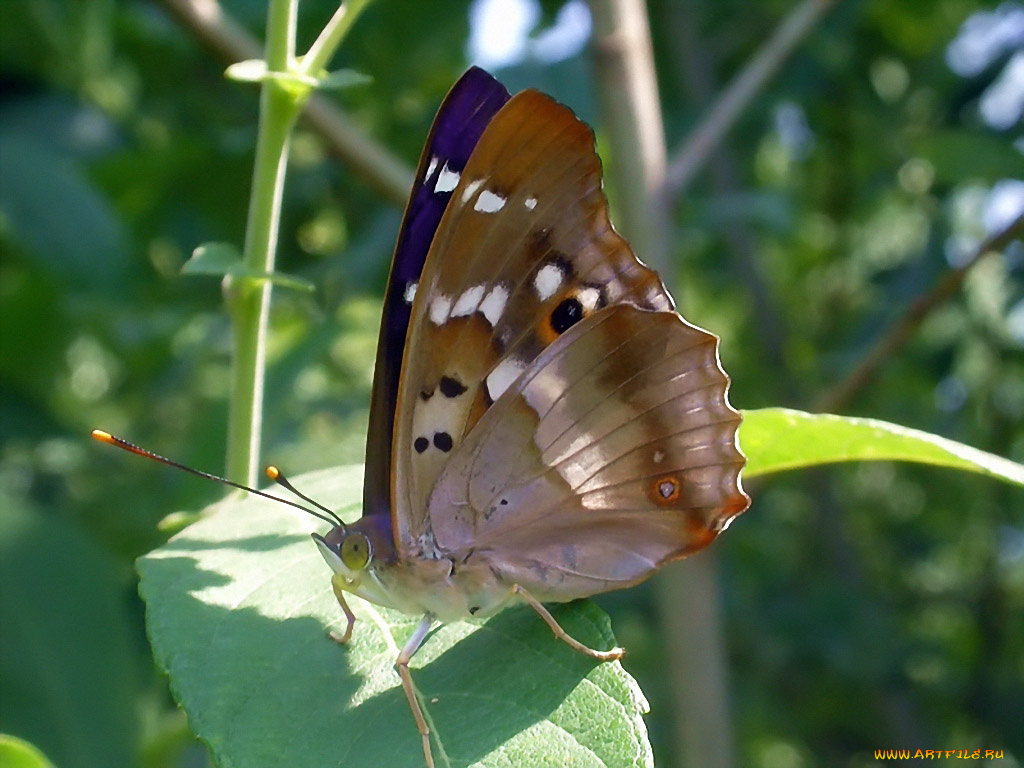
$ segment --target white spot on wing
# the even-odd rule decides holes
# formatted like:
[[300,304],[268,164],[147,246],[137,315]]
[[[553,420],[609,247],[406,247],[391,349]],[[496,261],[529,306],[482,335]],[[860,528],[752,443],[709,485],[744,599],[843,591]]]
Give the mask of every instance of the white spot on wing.
[[534,197],[528,197],[524,202],[525,207],[530,210],[532,210],[536,207],[538,200]]
[[657,450],[654,455],[654,463],[659,464],[663,461],[665,457],[665,453],[661,450]]
[[506,358],[500,362],[496,368],[486,377],[486,384],[488,393],[492,401],[497,401],[500,397],[519,376],[525,369],[525,363],[515,358]]
[[431,302],[429,310],[429,316],[431,321],[436,325],[443,325],[448,318],[451,307],[451,299],[447,296],[442,294],[434,298]]
[[577,298],[586,310],[591,311],[596,310],[600,297],[600,292],[597,288],[587,287],[578,292]]
[[467,184],[462,195],[462,202],[466,203],[480,187],[483,183],[485,179],[477,179]]
[[439,159],[436,155],[431,157],[430,161],[423,180],[424,182],[432,176],[437,167]]
[[479,196],[474,206],[474,210],[484,213],[494,213],[501,210],[504,206],[506,202],[506,198],[489,190],[484,190]]
[[414,301],[418,284],[417,282],[410,281],[406,283],[403,295],[404,303],[411,305]]
[[501,284],[498,284],[492,288],[484,299],[480,304],[479,309],[492,328],[496,326],[504,311],[509,295],[508,288]]
[[562,270],[557,266],[553,264],[547,264],[539,270],[534,279],[534,287],[541,301],[546,301],[554,295],[562,284],[564,277]]
[[451,313],[452,317],[468,316],[474,313],[480,304],[484,294],[484,286],[478,285],[470,288],[463,292],[456,301]]
[[441,193],[450,192],[455,189],[461,176],[458,172],[450,170],[446,162],[439,173],[437,181],[434,188],[434,193]]

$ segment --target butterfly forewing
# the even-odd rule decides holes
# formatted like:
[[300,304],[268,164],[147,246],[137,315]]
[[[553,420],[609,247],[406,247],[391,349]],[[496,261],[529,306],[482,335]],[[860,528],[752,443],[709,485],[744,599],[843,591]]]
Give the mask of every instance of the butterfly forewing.
[[466,164],[434,238],[417,291],[398,404],[394,451],[396,504],[404,510],[398,517],[398,541],[417,542],[424,528],[426,501],[436,478],[466,435],[501,395],[546,347],[580,320],[619,302],[654,310],[672,310],[672,302],[656,274],[641,264],[610,225],[592,131],[565,107],[540,93],[528,90],[513,97],[493,118]]
[[717,358],[717,338],[668,312],[651,312],[620,304],[592,314],[553,343],[481,419],[445,467],[430,497],[428,511],[438,546],[455,558],[483,558],[505,581],[522,584],[543,600],[566,600],[636,583],[668,559],[680,557],[707,545],[749,502],[738,481],[744,459],[735,442],[740,416],[727,402],[728,381]]
[[391,515],[391,449],[396,401],[412,301],[432,239],[454,189],[454,180],[458,178],[481,135],[493,116],[509,98],[509,93],[499,82],[481,69],[474,67],[466,72],[452,88],[438,111],[422,154],[396,246],[386,294],[375,368],[368,437],[364,491],[364,515]]

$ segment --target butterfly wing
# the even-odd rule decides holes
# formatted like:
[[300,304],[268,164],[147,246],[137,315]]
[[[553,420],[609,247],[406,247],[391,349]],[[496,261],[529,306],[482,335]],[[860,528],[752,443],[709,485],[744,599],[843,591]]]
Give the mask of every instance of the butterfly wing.
[[656,274],[641,264],[609,222],[592,131],[567,108],[534,90],[515,95],[490,121],[462,173],[433,240],[416,293],[399,392],[393,452],[396,541],[411,555],[429,546],[427,500],[437,478],[466,435],[537,356],[577,322],[618,302],[653,310],[672,310],[672,302]]
[[479,421],[442,471],[430,497],[428,511],[438,546],[457,562],[483,559],[507,584],[520,583],[542,600],[567,600],[633,584],[647,577],[658,565],[704,547],[750,504],[738,478],[745,461],[736,444],[740,416],[727,401],[728,378],[718,361],[718,338],[685,322],[675,313],[646,311],[622,304],[602,309],[573,327],[543,352]]
[[484,70],[472,67],[457,81],[438,110],[418,166],[413,188],[399,234],[388,281],[378,345],[371,401],[364,486],[364,515],[391,515],[391,448],[402,359],[410,319],[412,286],[418,282],[431,241],[454,189],[453,179],[458,177],[488,123],[509,97],[508,91]]

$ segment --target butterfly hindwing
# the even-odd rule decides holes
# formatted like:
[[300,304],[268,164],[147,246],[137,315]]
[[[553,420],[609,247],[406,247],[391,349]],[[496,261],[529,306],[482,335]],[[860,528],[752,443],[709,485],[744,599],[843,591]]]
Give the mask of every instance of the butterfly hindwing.
[[728,379],[718,362],[716,337],[683,321],[675,313],[647,311],[621,304],[590,315],[545,350],[476,425],[444,468],[429,499],[428,512],[438,546],[456,560],[482,558],[508,583],[520,583],[542,600],[566,600],[628,585],[644,578],[665,560],[680,557],[705,546],[750,502],[738,484],[744,460],[735,443],[740,416],[727,402]]
[[652,310],[672,310],[673,304],[655,272],[642,265],[610,225],[592,131],[567,108],[538,92],[528,90],[513,97],[491,120],[465,167],[435,235],[417,290],[398,401],[394,451],[397,538],[416,545],[426,523],[426,502],[436,478],[468,433],[534,359],[573,325],[606,307],[622,303]]

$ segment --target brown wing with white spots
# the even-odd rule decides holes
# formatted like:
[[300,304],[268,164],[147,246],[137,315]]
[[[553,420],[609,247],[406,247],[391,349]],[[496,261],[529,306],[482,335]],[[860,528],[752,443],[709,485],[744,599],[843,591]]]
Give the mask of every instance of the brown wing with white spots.
[[740,417],[727,400],[728,378],[717,359],[718,338],[685,322],[675,313],[646,311],[620,304],[596,312],[572,328],[546,349],[482,418],[449,460],[435,486],[427,507],[438,547],[456,562],[485,562],[510,584],[520,583],[541,600],[568,600],[639,582],[665,561],[687,555],[709,544],[749,503],[738,478],[745,461],[736,444]]
[[415,294],[398,404],[393,454],[396,539],[410,553],[418,550],[425,530],[426,501],[439,473],[463,439],[500,396],[546,347],[579,321],[608,306],[624,303],[655,310],[672,310],[673,304],[656,273],[642,265],[610,225],[592,131],[564,106],[533,90],[515,95],[490,122],[461,174],[449,174],[442,181],[454,193],[434,238]]

